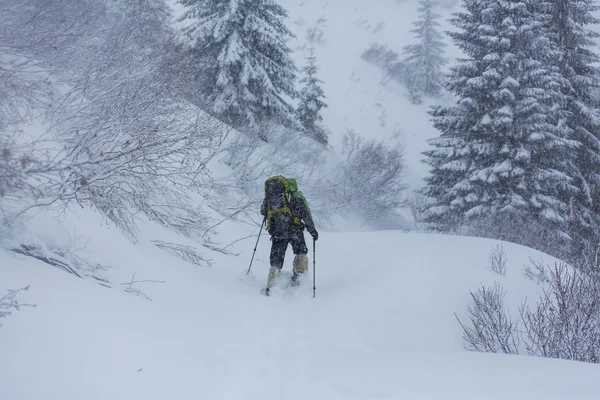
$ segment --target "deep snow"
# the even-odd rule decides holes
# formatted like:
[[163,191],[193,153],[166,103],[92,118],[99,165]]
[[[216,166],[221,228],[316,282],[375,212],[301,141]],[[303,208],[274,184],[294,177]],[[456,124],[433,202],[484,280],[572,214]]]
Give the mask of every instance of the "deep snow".
[[[264,284],[268,266],[269,241],[262,237],[250,276],[246,275],[255,237],[239,243],[237,248],[246,250],[238,257],[224,256],[209,268],[185,263],[147,243],[117,247],[118,238],[105,237],[107,246],[114,246],[104,258],[128,272],[139,266],[138,278],[166,281],[138,285],[153,301],[74,277],[40,262],[0,253],[0,280],[4,289],[32,285],[18,300],[38,305],[34,308],[23,308],[4,319],[0,332],[1,375],[0,398],[5,399],[193,399],[338,399],[411,398],[511,399],[596,398],[600,388],[600,366],[540,358],[469,353],[463,350],[459,327],[452,313],[461,314],[469,300],[468,289],[498,281],[508,290],[508,304],[520,302],[526,294],[536,294],[537,286],[522,277],[522,269],[529,257],[551,259],[520,246],[505,244],[509,262],[507,277],[498,276],[488,268],[488,253],[496,242],[479,239],[391,232],[325,234],[316,244],[316,298],[312,298],[312,245],[310,261],[311,270],[300,288],[276,291],[270,299],[258,294]],[[291,255],[289,251],[285,271],[291,269]],[[89,241],[90,249],[102,242]]]

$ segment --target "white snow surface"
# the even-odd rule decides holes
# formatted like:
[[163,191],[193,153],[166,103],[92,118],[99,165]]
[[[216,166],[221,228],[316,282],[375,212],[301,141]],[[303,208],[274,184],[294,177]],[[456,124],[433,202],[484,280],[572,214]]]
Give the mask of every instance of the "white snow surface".
[[[278,288],[270,298],[260,295],[268,271],[269,239],[262,235],[250,275],[246,275],[256,237],[236,243],[229,249],[241,255],[213,257],[213,267],[193,265],[165,253],[147,241],[165,233],[157,229],[146,231],[146,239],[134,246],[109,227],[98,227],[86,240],[86,251],[101,255],[102,261],[112,267],[113,288],[103,287],[35,260],[0,252],[0,291],[31,285],[29,291],[19,293],[18,301],[38,306],[24,307],[0,321],[0,382],[0,400],[51,399],[316,399],[571,399],[598,398],[600,366],[560,360],[465,352],[460,329],[453,312],[461,316],[470,299],[468,290],[497,281],[507,290],[507,303],[514,311],[527,294],[534,298],[540,288],[522,277],[522,269],[530,257],[552,263],[553,259],[520,246],[504,243],[509,263],[507,276],[499,276],[488,268],[488,253],[496,242],[465,237],[394,232],[354,232],[323,234],[314,249],[310,244],[310,271],[298,289]],[[136,284],[152,301],[121,290],[117,282],[127,282],[136,269],[136,279],[165,281]],[[313,260],[316,264],[316,297],[312,297]],[[293,254],[288,250],[284,272],[289,275]],[[231,238],[242,232],[229,231]]]

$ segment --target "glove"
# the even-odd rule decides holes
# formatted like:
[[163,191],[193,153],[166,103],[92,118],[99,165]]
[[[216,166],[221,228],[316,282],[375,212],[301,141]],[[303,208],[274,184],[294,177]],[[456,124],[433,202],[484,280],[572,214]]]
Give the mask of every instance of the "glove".
[[311,236],[312,236],[314,241],[317,241],[318,239],[318,233],[315,229],[314,231],[310,232]]

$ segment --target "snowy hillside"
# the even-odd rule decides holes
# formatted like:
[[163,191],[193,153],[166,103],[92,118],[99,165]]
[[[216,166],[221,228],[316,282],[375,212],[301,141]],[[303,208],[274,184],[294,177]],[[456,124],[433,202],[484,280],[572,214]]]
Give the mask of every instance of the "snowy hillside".
[[[469,292],[498,283],[507,291],[504,301],[515,319],[525,298],[534,305],[543,288],[523,274],[533,260],[551,267],[557,260],[528,248],[503,242],[508,262],[506,276],[490,269],[490,253],[498,241],[392,230],[372,231],[357,216],[335,214],[337,204],[327,204],[336,192],[321,194],[331,181],[317,179],[331,172],[324,168],[344,158],[344,135],[352,130],[366,138],[390,139],[404,146],[409,191],[421,186],[428,169],[421,161],[426,139],[437,135],[427,113],[429,105],[447,100],[426,98],[421,106],[410,103],[407,89],[395,81],[386,81],[380,68],[360,58],[369,45],[382,43],[398,53],[414,39],[409,32],[417,15],[417,0],[280,0],[290,14],[288,24],[297,37],[292,46],[297,66],[303,66],[307,30],[319,23],[324,41],[318,44],[315,54],[329,108],[322,110],[334,152],[320,152],[310,139],[282,136],[267,144],[255,142],[234,131],[205,138],[216,149],[201,166],[203,178],[190,196],[193,214],[176,214],[192,234],[183,234],[164,222],[169,213],[151,219],[155,210],[179,210],[178,196],[188,193],[187,180],[177,181],[177,191],[144,175],[138,181],[158,185],[149,213],[131,211],[137,237],[133,240],[103,214],[85,203],[70,202],[68,207],[34,208],[17,220],[13,237],[0,237],[0,262],[0,400],[241,399],[329,399],[596,399],[600,394],[599,365],[528,356],[524,343],[519,343],[520,355],[486,354],[466,351],[459,319],[467,322],[466,308],[473,300]],[[298,289],[277,287],[269,298],[260,294],[266,283],[271,242],[263,229],[250,274],[246,275],[259,231],[263,179],[280,171],[292,171],[312,207],[320,237],[314,249],[307,233],[309,272]],[[180,118],[203,122],[206,115],[185,102],[185,113],[175,113]],[[454,0],[440,0],[443,29],[449,29],[446,18],[458,6]],[[106,189],[128,182],[127,174],[119,174],[116,182],[106,179]],[[287,249],[283,280],[290,274],[293,253]],[[166,162],[169,178],[180,175],[179,164]],[[448,39],[447,56],[450,61],[458,55]],[[110,206],[128,207],[119,197]],[[186,174],[197,174],[193,164],[188,164]],[[147,133],[131,118],[137,133]],[[178,123],[178,132],[194,131]],[[313,299],[313,271],[316,278],[316,295]],[[8,291],[28,287],[11,297]],[[221,152],[221,140],[231,147]],[[161,162],[171,159],[153,153]],[[166,164],[151,164],[159,171]]]
[[[399,142],[404,148],[408,173],[406,178],[411,188],[420,187],[427,170],[421,162],[422,156],[421,152],[427,148],[426,139],[438,135],[431,125],[427,111],[430,105],[446,101],[443,97],[434,99],[425,97],[422,105],[411,105],[406,87],[396,82],[385,79],[385,74],[376,66],[370,64],[360,57],[374,43],[387,45],[391,50],[401,53],[404,46],[414,42],[411,31],[418,15],[416,0],[379,0],[373,3],[361,0],[331,1],[282,0],[281,3],[289,13],[288,25],[296,37],[291,44],[294,60],[299,67],[303,66],[308,55],[307,33],[313,28],[319,33],[315,53],[328,107],[322,110],[325,126],[330,132],[330,144],[337,153],[343,150],[343,137],[350,130],[367,138],[388,139]],[[446,19],[457,7],[457,1],[440,1],[439,12],[443,17],[440,21],[443,30],[451,28]],[[450,61],[459,54],[450,41],[446,40],[446,55]],[[183,8],[175,0],[170,0],[175,17],[181,16]]]
[[[319,25],[324,40],[315,53],[320,69],[320,74],[329,107],[323,110],[324,122],[332,133],[331,144],[340,151],[342,137],[350,129],[362,135],[381,139],[396,138],[404,146],[407,165],[409,169],[407,180],[411,187],[420,187],[427,171],[422,162],[422,151],[426,149],[426,139],[438,135],[431,125],[427,111],[430,105],[444,101],[444,98],[425,98],[422,105],[414,105],[409,101],[407,88],[392,80],[385,80],[381,69],[363,60],[360,56],[373,44],[381,44],[402,55],[403,47],[416,41],[411,30],[417,15],[417,0],[378,0],[374,3],[361,0],[333,1],[317,1],[285,0],[281,2],[289,9],[292,30],[297,37],[293,47],[297,50],[296,60],[299,65],[304,64],[302,46],[306,46],[307,30],[313,27],[321,19],[325,21]],[[441,30],[451,29],[446,18],[456,9],[455,2],[447,1],[448,6],[441,6],[438,11],[444,17],[440,20]],[[450,41],[446,39],[446,56],[451,60],[459,54]]]
[[468,289],[497,281],[507,289],[509,302],[520,302],[525,295],[536,293],[536,285],[522,278],[522,269],[529,257],[543,257],[516,245],[506,245],[509,272],[503,278],[488,269],[488,253],[495,242],[467,238],[394,233],[345,233],[326,235],[317,243],[316,296],[313,300],[310,276],[297,291],[280,290],[270,298],[258,295],[267,275],[268,241],[261,242],[251,274],[246,276],[248,250],[239,258],[220,257],[211,269],[182,262],[148,244],[125,246],[107,232],[98,231],[88,246],[97,251],[103,243],[107,262],[117,264],[122,272],[138,268],[137,279],[159,280],[165,283],[141,283],[134,285],[153,301],[76,278],[39,262],[1,254],[0,280],[5,288],[32,284],[28,292],[19,293],[20,302],[36,304],[37,308],[25,307],[6,318],[0,332],[1,399],[198,399],[343,399],[400,398],[423,399],[575,399],[594,398],[600,389],[597,365],[519,356],[488,355],[465,352],[453,312],[460,314],[469,300]]

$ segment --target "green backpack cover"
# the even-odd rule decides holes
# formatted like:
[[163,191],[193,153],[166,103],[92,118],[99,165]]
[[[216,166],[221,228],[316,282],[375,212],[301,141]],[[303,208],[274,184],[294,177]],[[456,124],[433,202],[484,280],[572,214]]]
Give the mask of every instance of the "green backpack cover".
[[312,220],[312,214],[305,197],[302,192],[298,189],[298,185],[296,179],[294,178],[287,178],[288,183],[289,187],[291,193],[295,198],[300,199],[303,201],[308,213]]

